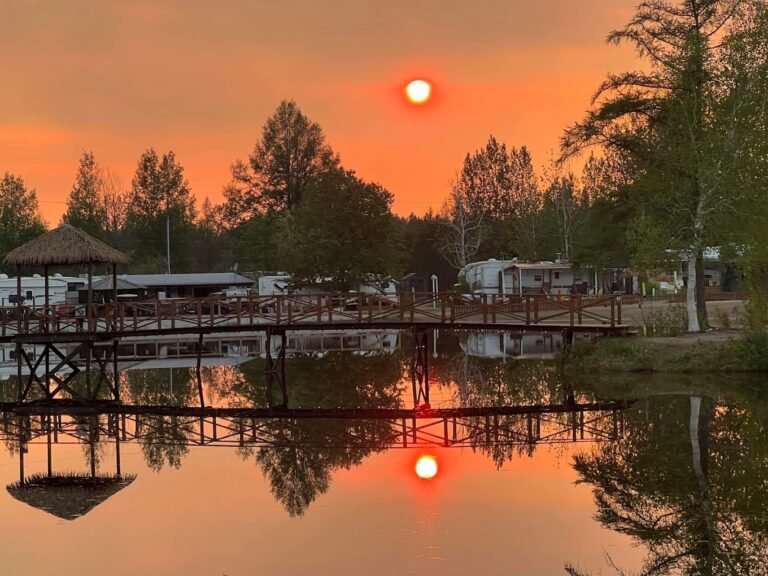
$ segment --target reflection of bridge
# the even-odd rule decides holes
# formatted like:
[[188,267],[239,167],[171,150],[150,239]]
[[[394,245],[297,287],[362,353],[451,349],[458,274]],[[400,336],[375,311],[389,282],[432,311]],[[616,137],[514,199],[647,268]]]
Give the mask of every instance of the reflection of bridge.
[[[19,480],[6,488],[14,498],[66,520],[77,519],[132,482],[136,474],[122,472],[121,445],[133,443],[140,445],[148,466],[159,470],[166,460],[178,468],[189,447],[230,447],[242,458],[253,454],[272,484],[274,494],[291,515],[302,514],[310,502],[327,489],[331,470],[359,464],[366,455],[393,448],[469,447],[489,456],[498,466],[515,455],[532,454],[538,445],[546,445],[619,439],[625,434],[622,410],[630,404],[624,402],[606,403],[487,407],[442,410],[366,409],[326,409],[204,408],[93,403],[75,405],[59,401],[34,405],[18,403],[0,404],[0,439],[18,459]],[[81,445],[90,473],[56,472],[54,455],[58,446]],[[98,446],[109,443],[114,447],[114,472],[106,473],[101,470],[103,464]],[[34,449],[38,454],[31,467],[26,454]],[[46,450],[45,464],[41,464],[39,452]]]
[[[179,361],[176,365],[184,365],[183,360],[192,360],[186,365],[193,367],[198,356],[209,365],[218,364],[238,364],[250,359],[267,357],[267,345],[271,347],[270,353],[274,356],[279,354],[281,342],[277,339],[268,339],[264,333],[254,333],[220,334],[208,337],[200,348],[198,338],[181,335],[129,337],[120,340],[116,353],[121,369],[145,368],[147,362],[157,360],[162,362],[171,359]],[[288,357],[305,354],[321,357],[327,353],[342,352],[364,355],[392,353],[400,346],[400,331],[379,329],[366,331],[356,330],[290,332],[286,333],[286,353]],[[17,373],[16,346],[0,344],[0,382]],[[63,342],[56,347],[67,357],[74,352],[73,360],[80,360],[81,342]],[[25,353],[32,363],[46,354],[46,344],[25,346]],[[109,353],[110,342],[94,343],[94,355],[103,357]],[[29,375],[31,368],[26,364],[22,366],[22,375]],[[64,366],[65,371],[71,370],[71,366]],[[222,360],[217,364],[214,359]]]
[[619,439],[623,434],[622,412],[631,402],[619,402],[417,410],[405,409],[281,409],[259,408],[210,408],[108,404],[75,406],[58,404],[34,405],[12,403],[0,405],[0,439],[31,443],[49,440],[56,444],[105,439],[118,442],[143,442],[151,438],[153,442],[194,446],[266,447],[305,446],[356,446],[380,449],[434,446],[453,447],[479,447],[492,445],[529,446]]

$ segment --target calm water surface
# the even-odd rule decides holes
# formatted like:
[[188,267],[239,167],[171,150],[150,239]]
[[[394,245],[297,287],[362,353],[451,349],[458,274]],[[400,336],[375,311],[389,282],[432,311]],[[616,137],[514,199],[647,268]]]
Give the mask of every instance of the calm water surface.
[[[274,413],[277,417],[222,415],[215,420],[157,408],[198,405],[197,374],[180,358],[121,364],[126,403],[147,407],[138,414],[5,414],[0,422],[4,447],[0,453],[0,520],[3,574],[191,574],[196,575],[293,574],[568,574],[615,574],[612,563],[628,574],[656,567],[659,574],[765,574],[768,403],[761,382],[691,378],[666,379],[591,375],[583,381],[565,380],[546,356],[559,348],[558,339],[531,335],[527,340],[498,334],[444,334],[428,342],[429,410],[423,365],[412,376],[415,343],[408,334],[391,333],[371,347],[349,339],[346,346],[293,341],[286,367],[288,408],[343,409],[330,419]],[[248,409],[281,404],[280,384],[267,385],[264,358],[252,358],[238,365],[202,368],[205,405]],[[435,456],[440,470],[433,480],[418,479],[413,465],[423,453]],[[19,488],[20,476],[33,485],[48,477],[49,464],[59,484]],[[443,419],[435,410],[482,407],[488,412],[456,413]],[[419,419],[405,418],[392,410],[413,410],[416,401]],[[249,356],[258,355],[258,346],[240,344]],[[7,377],[0,386],[15,391],[14,377]],[[101,485],[87,484],[94,469]]]

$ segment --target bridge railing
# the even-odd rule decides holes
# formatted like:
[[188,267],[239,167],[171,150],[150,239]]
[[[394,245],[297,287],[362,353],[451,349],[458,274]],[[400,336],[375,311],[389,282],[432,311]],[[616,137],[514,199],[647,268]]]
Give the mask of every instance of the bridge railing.
[[316,324],[329,323],[369,324],[402,322],[455,325],[468,324],[529,326],[553,324],[575,327],[589,325],[615,326],[622,324],[622,296],[588,296],[554,297],[542,295],[461,294],[451,293],[410,293],[394,294],[345,293],[341,294],[297,294],[224,298],[171,299],[95,304],[91,306],[51,305],[46,308],[18,306],[0,308],[0,336],[71,332],[137,332],[153,330],[237,326]]

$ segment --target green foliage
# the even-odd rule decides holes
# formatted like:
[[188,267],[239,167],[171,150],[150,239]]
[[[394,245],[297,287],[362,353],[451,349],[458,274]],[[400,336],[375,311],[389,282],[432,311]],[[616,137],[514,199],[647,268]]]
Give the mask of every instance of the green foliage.
[[430,210],[422,217],[418,217],[412,214],[408,217],[396,219],[399,230],[398,235],[402,238],[403,250],[403,269],[405,273],[414,273],[423,280],[425,292],[431,290],[431,277],[434,273],[438,278],[438,286],[441,291],[448,290],[456,281],[456,272],[442,256],[438,248],[440,236],[444,231],[441,219]]
[[742,338],[734,341],[730,347],[732,365],[736,367],[743,367],[755,371],[768,372],[768,332],[763,330],[749,332]]
[[96,161],[92,152],[86,151],[81,156],[74,184],[67,201],[67,209],[62,218],[63,222],[78,228],[97,238],[104,238],[107,221],[106,208],[103,195],[104,179],[101,168]]
[[307,191],[302,205],[290,211],[282,224],[279,243],[280,262],[298,286],[316,286],[320,284],[329,289],[343,291],[357,289],[361,283],[382,281],[389,277],[398,277],[401,258],[400,244],[395,220],[390,211],[392,194],[378,185],[362,181],[349,171],[336,169],[320,176]]
[[156,152],[150,148],[141,155],[132,183],[132,189],[126,217],[126,230],[129,235],[133,249],[132,265],[141,271],[164,272],[166,261],[166,228],[170,222],[172,270],[179,272],[189,268],[190,249],[189,243],[196,216],[195,201],[183,172],[172,151],[159,158]]
[[[573,464],[581,483],[592,487],[597,510],[596,518],[603,526],[631,537],[646,552],[641,574],[764,574],[767,524],[761,513],[766,504],[765,491],[760,487],[768,469],[765,435],[768,413],[763,395],[736,385],[728,386],[732,391],[714,396],[681,392],[691,387],[672,384],[661,389],[661,395],[650,395],[622,414],[624,432],[617,441],[598,443],[593,450],[575,455]],[[626,573],[613,564],[617,575]]]
[[656,310],[651,309],[650,312],[647,308],[642,312],[643,322],[648,335],[659,336],[677,336],[686,333],[688,324],[687,310],[684,304],[673,304]]
[[37,197],[35,190],[27,190],[22,178],[6,172],[0,182],[0,262],[9,251],[26,242],[42,234],[45,230],[45,225],[40,215]]
[[[631,158],[639,170],[629,198],[637,219],[629,237],[639,264],[654,262],[665,248],[685,250],[700,261],[704,246],[733,242],[754,243],[756,226],[744,226],[742,220],[764,221],[766,164],[765,143],[768,55],[764,38],[768,30],[765,3],[734,0],[712,0],[705,2],[676,2],[664,0],[640,4],[628,26],[609,35],[609,42],[631,44],[648,63],[647,71],[610,75],[601,86],[585,119],[569,128],[562,140],[563,155],[571,155],[595,144]],[[706,323],[706,307],[697,289],[696,305],[704,327]],[[696,270],[696,286],[703,287],[703,266]]]
[[326,141],[321,127],[307,118],[293,100],[283,100],[273,114],[264,125],[261,138],[246,163],[238,160],[232,167],[232,180],[224,189],[225,200],[224,213],[229,227],[237,227],[259,214],[284,211],[300,205],[308,188],[319,175],[326,171],[338,167],[339,161]]

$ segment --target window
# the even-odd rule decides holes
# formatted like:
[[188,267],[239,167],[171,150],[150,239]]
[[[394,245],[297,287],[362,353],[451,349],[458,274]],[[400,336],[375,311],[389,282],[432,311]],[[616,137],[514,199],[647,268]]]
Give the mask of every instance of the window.
[[559,279],[560,277],[560,273],[556,271],[554,274],[555,279]]
[[541,275],[538,275],[534,276],[534,281],[539,282],[543,281],[542,280],[542,276]]

